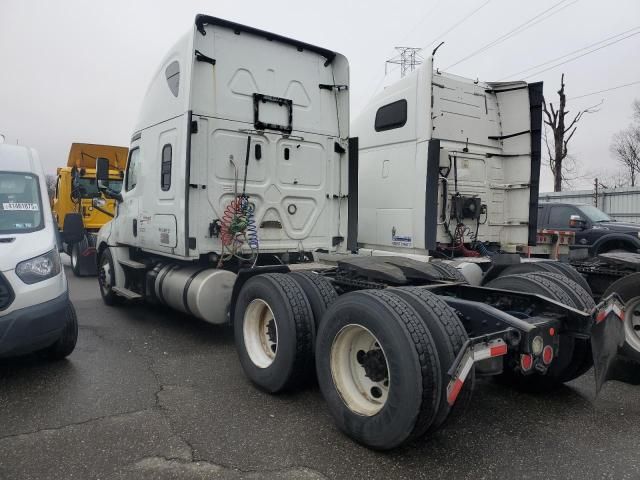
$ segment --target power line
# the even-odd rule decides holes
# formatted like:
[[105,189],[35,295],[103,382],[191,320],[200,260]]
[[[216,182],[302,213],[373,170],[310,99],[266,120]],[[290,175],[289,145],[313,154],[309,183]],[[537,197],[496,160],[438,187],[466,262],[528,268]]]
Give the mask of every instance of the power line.
[[497,81],[501,81],[509,77],[513,77],[520,74],[524,73],[549,64],[588,49],[596,46],[608,41],[626,34],[635,30],[640,29],[640,26],[636,26],[636,27],[621,33],[612,36],[589,45],[573,51],[569,53],[534,66],[505,76]]
[[594,49],[572,58],[541,70],[535,72],[526,76],[525,78],[529,78],[533,76],[536,76],[547,71],[558,67],[559,66],[566,64],[607,47],[613,45],[636,35],[640,34],[640,31],[639,31],[619,39],[606,44]]
[[[424,20],[432,14],[442,2],[442,0],[436,0],[436,1],[432,8],[425,13],[417,23],[411,30],[410,32],[406,34],[403,38],[406,39],[415,31],[418,26],[424,22]],[[389,73],[391,73],[398,69],[392,69],[387,73],[386,61],[385,63],[385,74],[379,78],[379,80],[376,86],[369,96],[369,102],[373,98]],[[393,55],[394,51],[391,51],[386,58]],[[403,39],[400,43],[404,43]]]
[[557,7],[569,0],[560,0],[559,2],[536,15],[511,30],[488,43],[482,47],[445,68],[448,69],[471,58],[476,55],[485,51],[528,29],[540,22],[547,19],[565,9],[578,1],[576,0],[554,11],[550,14],[543,18],[540,18]]
[[[486,0],[483,4],[465,16],[460,20],[453,25],[444,32],[435,37],[432,41],[423,47],[421,48],[424,49],[428,48],[431,46],[438,40],[442,38],[449,33],[459,26],[474,15],[480,10],[486,6],[492,0]],[[562,0],[565,1],[567,0]]]
[[400,69],[400,65],[395,65],[397,66],[393,67],[381,77],[378,83],[375,88],[369,96],[367,103],[369,103],[371,100],[376,94],[384,82],[388,75]]
[[605,89],[573,97],[568,98],[567,100],[572,100],[590,96],[619,89],[638,84],[640,84],[640,80],[637,80],[637,81]]
[[398,43],[401,44],[405,44],[408,39],[423,22],[437,9],[442,2],[442,0],[436,0],[431,9],[428,10],[420,19],[403,37]]

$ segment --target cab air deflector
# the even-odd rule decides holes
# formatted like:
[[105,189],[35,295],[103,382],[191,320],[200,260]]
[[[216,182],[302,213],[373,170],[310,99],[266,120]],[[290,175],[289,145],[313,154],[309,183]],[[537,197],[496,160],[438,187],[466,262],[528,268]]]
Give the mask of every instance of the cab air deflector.
[[326,59],[324,66],[330,65],[336,56],[336,52],[303,42],[293,39],[268,32],[219,18],[206,15],[198,14],[195,20],[196,27],[202,35],[206,35],[205,25],[215,25],[230,29],[238,34],[244,32],[263,37],[270,41],[276,41],[294,46],[300,51],[307,50],[318,54],[322,56]]

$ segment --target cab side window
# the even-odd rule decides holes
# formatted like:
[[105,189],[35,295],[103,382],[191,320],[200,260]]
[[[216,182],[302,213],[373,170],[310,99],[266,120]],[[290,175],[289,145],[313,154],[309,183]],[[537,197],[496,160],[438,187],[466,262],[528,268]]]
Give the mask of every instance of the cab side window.
[[162,149],[161,164],[161,187],[162,191],[166,191],[170,190],[171,185],[172,153],[172,148],[171,144],[165,144]]
[[572,207],[566,206],[552,206],[550,210],[549,217],[549,226],[553,228],[564,229],[569,229],[570,216],[577,214],[576,209]]
[[140,148],[136,147],[130,151],[129,160],[127,164],[126,175],[126,179],[125,190],[128,191],[132,190],[137,184],[137,179],[140,167]]

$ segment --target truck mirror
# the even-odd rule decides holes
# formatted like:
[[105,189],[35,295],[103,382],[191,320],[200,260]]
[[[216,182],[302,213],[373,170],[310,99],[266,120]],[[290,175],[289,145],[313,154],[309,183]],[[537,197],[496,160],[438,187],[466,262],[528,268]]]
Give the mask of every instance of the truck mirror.
[[80,213],[68,213],[64,219],[62,234],[62,240],[68,244],[73,244],[81,242],[84,238],[85,234],[82,216]]
[[569,226],[572,228],[579,228],[583,229],[585,226],[585,220],[580,217],[580,215],[571,215],[570,217]]
[[109,180],[109,160],[106,158],[100,157],[96,159],[96,177],[97,181],[108,182]]

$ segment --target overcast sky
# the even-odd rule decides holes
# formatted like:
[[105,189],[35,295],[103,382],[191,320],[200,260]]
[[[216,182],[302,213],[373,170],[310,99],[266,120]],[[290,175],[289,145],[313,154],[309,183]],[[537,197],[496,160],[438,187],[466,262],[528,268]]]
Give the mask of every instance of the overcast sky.
[[[447,70],[455,74],[488,81],[500,79],[640,26],[640,0],[539,0],[535,2],[520,0],[437,0],[351,1],[347,0],[299,1],[112,0],[108,1],[68,0],[0,0],[0,130],[8,142],[37,147],[47,171],[54,172],[57,166],[64,166],[71,142],[128,145],[146,85],[166,50],[192,25],[196,13],[206,13],[323,46],[347,55],[351,66],[351,111],[353,119],[375,91],[399,78],[397,69],[385,77],[385,60],[393,56],[395,45],[422,47],[428,52],[443,39],[446,43],[437,53],[436,66],[444,69],[548,9],[552,15],[509,39]],[[640,33],[566,64],[532,76],[521,74],[510,78],[545,81],[545,97],[555,100],[561,73],[565,72],[568,98],[640,81]],[[617,166],[609,151],[611,136],[631,122],[631,101],[640,97],[640,83],[629,87],[570,101],[570,108],[574,111],[605,100],[599,113],[585,117],[569,147],[586,178],[575,183],[575,188],[591,185],[593,176],[615,171]],[[543,173],[543,191],[551,188],[551,178],[546,168]]]

